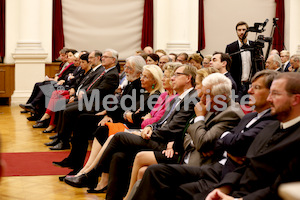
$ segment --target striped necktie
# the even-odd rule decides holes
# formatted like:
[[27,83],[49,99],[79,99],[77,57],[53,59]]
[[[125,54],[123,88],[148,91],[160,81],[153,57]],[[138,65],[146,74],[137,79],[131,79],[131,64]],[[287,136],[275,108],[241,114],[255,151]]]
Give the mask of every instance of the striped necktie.
[[90,91],[88,90],[93,86],[95,82],[99,80],[105,73],[105,69],[100,75],[101,76],[96,77],[98,78],[94,80],[89,86],[86,91]]

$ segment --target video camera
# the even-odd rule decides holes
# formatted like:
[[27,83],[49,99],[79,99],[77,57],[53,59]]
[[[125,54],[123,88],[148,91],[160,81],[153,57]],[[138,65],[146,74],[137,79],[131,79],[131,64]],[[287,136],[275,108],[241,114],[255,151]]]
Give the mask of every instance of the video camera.
[[[255,49],[253,50],[260,49],[264,48],[264,42],[272,42],[272,37],[266,37],[263,35],[258,35],[257,38],[251,46],[251,47]],[[252,32],[261,33],[265,31],[265,29],[264,29],[267,24],[269,20],[267,19],[266,18],[265,22],[261,23],[254,23],[254,25],[253,27],[249,27],[246,32]]]

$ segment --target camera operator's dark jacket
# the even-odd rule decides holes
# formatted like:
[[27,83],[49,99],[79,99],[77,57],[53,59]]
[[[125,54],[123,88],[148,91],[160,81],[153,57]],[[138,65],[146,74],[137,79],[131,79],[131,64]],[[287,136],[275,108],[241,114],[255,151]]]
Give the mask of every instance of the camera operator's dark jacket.
[[[237,54],[231,56],[232,60],[232,64],[231,65],[230,70],[229,70],[233,78],[237,85],[238,90],[240,90],[241,85],[242,67],[242,62],[241,53],[237,53]],[[228,45],[227,46],[225,52],[229,54],[229,55],[240,51],[240,49],[238,41],[236,41]],[[256,72],[261,70],[263,69],[262,65],[254,65],[253,51],[250,51],[251,55],[252,66],[250,72],[249,82]],[[249,40],[250,47],[251,46],[252,46],[254,42]]]

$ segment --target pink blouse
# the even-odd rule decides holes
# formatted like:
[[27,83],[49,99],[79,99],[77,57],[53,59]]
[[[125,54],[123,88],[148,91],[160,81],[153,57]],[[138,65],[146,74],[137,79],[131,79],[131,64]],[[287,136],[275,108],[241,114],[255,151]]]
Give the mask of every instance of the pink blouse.
[[152,118],[144,120],[141,125],[141,128],[143,128],[150,124],[152,124],[158,121],[164,114],[166,109],[173,98],[177,96],[177,95],[168,96],[168,92],[165,92],[161,94],[158,99],[157,102],[154,107],[150,113],[152,117]]

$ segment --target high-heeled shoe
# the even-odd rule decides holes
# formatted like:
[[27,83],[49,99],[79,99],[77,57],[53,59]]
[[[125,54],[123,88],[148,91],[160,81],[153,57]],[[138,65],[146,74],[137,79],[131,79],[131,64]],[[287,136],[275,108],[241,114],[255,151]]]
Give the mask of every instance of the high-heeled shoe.
[[52,133],[54,131],[55,132],[56,127],[51,130],[47,130],[47,129],[41,132],[46,133]]
[[88,189],[87,192],[88,193],[106,193],[108,188],[106,185],[105,187],[99,190],[92,189]]

